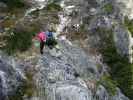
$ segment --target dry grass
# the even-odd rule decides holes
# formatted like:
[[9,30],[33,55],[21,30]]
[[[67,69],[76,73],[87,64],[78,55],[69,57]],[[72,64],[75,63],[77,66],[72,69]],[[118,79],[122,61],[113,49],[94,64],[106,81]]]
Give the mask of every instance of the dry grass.
[[[31,61],[39,57],[38,53],[39,54],[40,54],[39,50],[40,48],[38,46],[38,48],[34,46],[33,42],[31,47],[32,48],[30,48],[24,52],[19,52],[19,51],[16,53],[16,57],[20,59],[25,60]],[[34,41],[34,40],[33,39],[33,41]]]

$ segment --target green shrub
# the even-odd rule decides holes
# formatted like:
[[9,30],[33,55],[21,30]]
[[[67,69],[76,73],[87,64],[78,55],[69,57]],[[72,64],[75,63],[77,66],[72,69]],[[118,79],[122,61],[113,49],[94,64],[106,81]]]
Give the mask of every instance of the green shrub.
[[118,54],[115,46],[113,38],[113,34],[112,31],[108,30],[110,31],[106,31],[105,29],[98,29],[98,32],[101,33],[108,34],[108,37],[105,39],[104,40],[102,39],[104,41],[104,45],[101,45],[100,51],[103,55],[103,58],[104,62],[108,64],[108,67],[109,65],[111,70],[110,72],[113,80],[117,81],[118,85],[116,86],[120,87],[123,92],[127,96],[131,99],[133,99],[133,88],[132,90],[133,82],[133,70],[132,63],[131,65],[126,57],[122,57],[122,56]]
[[103,76],[100,80],[99,83],[103,85],[107,90],[110,95],[110,96],[114,96],[116,93],[117,92],[116,87],[117,87],[117,83],[110,78],[112,77],[105,75],[107,76]]
[[80,31],[82,31],[80,32],[85,31],[85,24],[81,24],[83,25],[80,25]]
[[32,39],[33,33],[29,33],[22,31],[24,32],[13,32],[12,35],[10,35],[7,39],[7,44],[5,48],[5,49],[8,54],[12,54],[16,52],[17,51],[21,51],[21,52],[25,51],[30,47],[32,43]]
[[9,8],[20,7],[24,7],[24,1],[22,0],[0,0],[3,2],[7,4]]
[[133,37],[133,20],[129,20],[128,17],[125,17],[124,23],[126,27],[127,27]]
[[61,11],[62,9],[60,5],[53,2],[54,3],[51,3],[46,6],[46,10],[51,11]]
[[113,5],[110,3],[107,4],[103,6],[105,7],[103,7],[104,11],[106,11],[108,14],[113,12]]

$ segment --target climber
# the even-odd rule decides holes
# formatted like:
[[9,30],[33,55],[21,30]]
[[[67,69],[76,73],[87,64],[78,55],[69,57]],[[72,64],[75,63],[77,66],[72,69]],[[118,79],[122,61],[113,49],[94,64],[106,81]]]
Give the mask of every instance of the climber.
[[53,49],[54,46],[57,45],[57,41],[55,39],[55,35],[54,37],[55,33],[50,29],[46,32],[47,37],[46,41],[46,45],[51,49]]
[[39,32],[37,35],[37,38],[40,42],[40,53],[43,54],[43,49],[46,41],[46,37],[47,37],[45,32],[41,31],[43,32]]

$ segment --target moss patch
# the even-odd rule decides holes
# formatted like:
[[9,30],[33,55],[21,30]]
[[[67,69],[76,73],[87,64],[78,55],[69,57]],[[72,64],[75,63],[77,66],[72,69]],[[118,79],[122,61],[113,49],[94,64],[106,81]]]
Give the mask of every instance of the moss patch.
[[102,84],[107,90],[110,96],[112,96],[116,95],[117,89],[116,91],[117,83],[118,82],[116,82],[111,79],[111,77],[106,75],[107,76],[103,76],[98,83]]
[[105,5],[104,6],[103,8],[106,13],[107,11],[107,14],[109,14],[113,12],[113,5],[110,3],[109,3]]
[[129,20],[128,17],[125,17],[124,23],[126,27],[127,27],[130,32],[133,38],[133,20]]

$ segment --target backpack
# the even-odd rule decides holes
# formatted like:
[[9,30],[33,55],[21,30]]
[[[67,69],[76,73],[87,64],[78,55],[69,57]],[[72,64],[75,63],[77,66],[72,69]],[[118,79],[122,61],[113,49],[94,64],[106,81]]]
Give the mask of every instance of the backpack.
[[47,32],[47,37],[49,38],[53,38],[53,32]]

